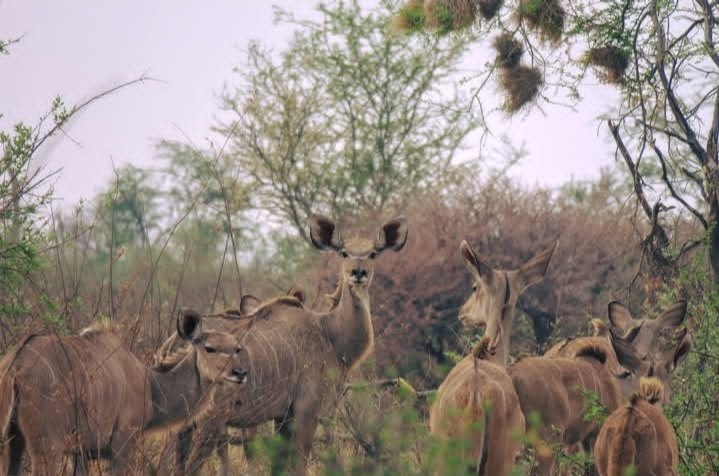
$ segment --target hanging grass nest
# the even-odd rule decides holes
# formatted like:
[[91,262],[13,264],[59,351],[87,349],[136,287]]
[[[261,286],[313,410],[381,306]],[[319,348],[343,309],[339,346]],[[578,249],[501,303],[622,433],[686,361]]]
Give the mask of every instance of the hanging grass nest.
[[543,82],[542,75],[538,69],[522,65],[519,65],[512,68],[506,68],[501,70],[500,77],[500,85],[506,91],[507,95],[505,103],[505,107],[511,114],[517,111],[536,97]]
[[519,15],[521,21],[525,21],[529,28],[539,31],[541,39],[552,42],[558,42],[561,38],[563,31],[566,12],[558,0],[520,0],[519,7]]
[[478,5],[480,15],[486,20],[489,20],[495,17],[501,6],[502,6],[503,0],[479,0]]
[[478,9],[476,0],[424,0],[424,10],[425,26],[430,29],[437,30],[439,34],[444,34],[466,28],[472,25],[476,19]]
[[590,49],[585,55],[585,61],[590,64],[600,68],[599,75],[601,79],[610,83],[619,84],[623,82],[625,72],[629,65],[630,53],[625,49],[615,46],[604,46]]
[[411,33],[423,30],[425,25],[424,4],[424,0],[410,0],[401,7],[396,15],[392,19],[391,26],[391,30],[395,32]]
[[519,64],[523,51],[523,45],[514,38],[512,34],[505,32],[496,37],[493,42],[493,46],[497,52],[497,64],[502,68],[514,68]]

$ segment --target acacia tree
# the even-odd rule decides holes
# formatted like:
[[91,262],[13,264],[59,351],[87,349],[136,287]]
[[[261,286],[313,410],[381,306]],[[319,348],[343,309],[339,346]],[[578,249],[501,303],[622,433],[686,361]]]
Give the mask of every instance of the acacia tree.
[[[408,31],[427,30],[444,34],[459,30],[474,30],[481,41],[493,38],[497,56],[480,75],[482,80],[475,95],[483,102],[482,88],[494,74],[507,92],[509,110],[516,111],[525,105],[539,102],[548,88],[542,88],[542,81],[565,87],[564,92],[579,93],[588,66],[592,66],[600,79],[615,85],[621,93],[619,101],[604,119],[617,148],[617,154],[629,175],[638,210],[649,225],[642,244],[648,274],[665,278],[673,276],[683,255],[706,242],[715,284],[719,282],[719,154],[717,145],[719,134],[719,56],[717,42],[719,15],[716,0],[673,0],[662,2],[655,0],[612,0],[604,2],[545,0],[520,0],[513,2],[482,0],[411,0],[396,11],[395,26]],[[674,224],[692,219],[700,232],[692,234],[679,233]]]
[[240,164],[248,180],[255,183],[256,205],[293,225],[305,239],[306,220],[310,213],[319,211],[335,216],[351,214],[354,210],[377,211],[400,206],[416,192],[438,186],[449,180],[458,169],[453,162],[466,136],[481,123],[466,112],[466,99],[445,82],[462,57],[463,42],[458,39],[427,38],[420,40],[393,34],[385,21],[391,4],[383,2],[377,10],[364,11],[356,0],[318,7],[322,18],[318,21],[298,21],[286,12],[279,12],[279,20],[294,24],[298,30],[287,48],[276,55],[257,44],[250,45],[246,65],[239,69],[240,84],[222,94],[222,108],[235,116],[217,128],[225,135],[233,133],[229,153]]

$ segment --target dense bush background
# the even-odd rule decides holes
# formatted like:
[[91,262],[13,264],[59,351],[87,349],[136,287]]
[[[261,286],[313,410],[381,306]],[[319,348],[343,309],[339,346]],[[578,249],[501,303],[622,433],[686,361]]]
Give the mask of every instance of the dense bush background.
[[[449,87],[470,34],[409,37],[390,32],[386,26],[397,5],[387,2],[378,10],[364,11],[357,2],[319,7],[325,22],[300,22],[284,11],[279,18],[300,27],[285,51],[275,55],[254,44],[248,50],[241,77],[221,95],[221,108],[232,117],[216,127],[228,140],[227,147],[201,150],[190,144],[159,142],[156,170],[121,167],[97,197],[70,210],[51,208],[50,173],[35,164],[37,151],[82,109],[104,95],[76,107],[66,107],[60,97],[49,107],[47,116],[36,125],[19,124],[0,134],[0,347],[7,350],[23,333],[40,328],[60,333],[75,332],[96,320],[109,320],[125,328],[135,351],[146,360],[172,330],[174,312],[182,305],[209,312],[236,305],[245,293],[269,298],[298,283],[306,289],[313,307],[337,284],[338,258],[313,251],[306,240],[306,220],[312,211],[333,215],[349,233],[374,234],[381,220],[400,213],[408,219],[410,238],[404,250],[379,261],[371,295],[376,344],[372,357],[351,377],[356,381],[402,376],[417,389],[434,389],[476,336],[458,325],[457,311],[470,292],[470,278],[457,249],[464,238],[495,267],[514,268],[559,240],[545,280],[529,288],[519,301],[512,339],[512,356],[540,353],[557,339],[587,333],[590,317],[605,318],[607,302],[619,298],[637,315],[652,316],[676,298],[689,299],[693,350],[674,379],[674,401],[667,411],[679,435],[683,475],[719,473],[719,292],[713,263],[716,245],[712,180],[664,192],[646,189],[648,181],[664,186],[682,181],[661,169],[662,155],[657,151],[658,166],[633,169],[631,156],[593,182],[570,182],[552,189],[531,186],[511,177],[511,166],[523,157],[512,145],[497,158],[466,150],[466,137],[487,123],[462,106],[472,99],[460,88]],[[316,474],[432,474],[442,445],[430,439],[426,429],[426,405],[401,389],[351,391],[318,432],[312,469]],[[274,444],[269,435],[257,441],[261,453],[255,464],[266,465]],[[517,472],[523,474],[530,463],[531,451]],[[10,50],[13,42],[0,42],[0,54]],[[707,158],[716,162],[716,141]],[[580,475],[582,465],[566,462]]]

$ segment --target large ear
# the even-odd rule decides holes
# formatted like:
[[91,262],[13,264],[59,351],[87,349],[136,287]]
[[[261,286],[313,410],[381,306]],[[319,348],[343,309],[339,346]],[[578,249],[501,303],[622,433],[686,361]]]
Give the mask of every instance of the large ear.
[[460,245],[460,252],[469,271],[477,278],[483,278],[491,280],[493,272],[492,268],[476,254],[466,240],[463,240]]
[[554,241],[556,242],[549,248],[539,253],[522,265],[519,269],[519,275],[521,278],[523,287],[529,286],[543,278],[546,273],[550,260],[558,245],[558,241]]
[[304,305],[306,301],[306,292],[301,286],[295,285],[288,290],[287,295],[295,298],[299,301]]
[[330,219],[321,215],[312,215],[309,222],[310,228],[310,238],[313,245],[320,251],[340,250],[343,246],[343,240],[334,222]]
[[687,301],[683,300],[679,300],[668,309],[655,319],[659,325],[659,330],[667,328],[673,329],[678,327],[683,323],[686,316],[687,308]]
[[260,306],[261,301],[256,297],[250,294],[242,296],[240,303],[240,312],[242,316],[247,316],[253,312],[256,308]]
[[676,347],[672,356],[671,362],[668,362],[668,368],[670,372],[673,372],[678,366],[687,356],[691,348],[692,344],[691,338],[688,334],[685,329],[682,337],[680,342]]
[[387,222],[382,226],[378,234],[375,244],[375,252],[381,252],[387,249],[398,251],[402,249],[406,242],[408,234],[408,230],[405,219],[401,217],[398,217]]
[[624,332],[628,331],[631,327],[635,325],[635,321],[627,308],[623,304],[618,301],[613,301],[608,304],[608,317],[610,322],[613,327]]
[[186,308],[181,308],[178,314],[177,321],[177,333],[183,340],[190,341],[195,341],[199,339],[202,334],[202,317],[196,311]]
[[635,372],[641,368],[642,362],[632,345],[618,334],[612,327],[609,328],[610,336],[610,341],[620,364],[627,369]]

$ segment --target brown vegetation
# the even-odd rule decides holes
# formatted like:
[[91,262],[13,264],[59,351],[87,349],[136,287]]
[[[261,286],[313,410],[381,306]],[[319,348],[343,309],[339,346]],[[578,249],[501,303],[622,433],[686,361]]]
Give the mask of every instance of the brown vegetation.
[[511,33],[507,32],[503,32],[494,39],[493,45],[497,53],[497,64],[502,68],[513,68],[519,65],[520,60],[524,50],[522,43],[515,39]]
[[519,110],[524,106],[532,101],[538,93],[543,81],[541,72],[537,68],[521,65],[508,69],[502,69],[500,72],[500,85],[507,93],[507,98],[505,104],[506,109],[510,112],[515,112]]
[[616,46],[603,46],[590,49],[586,54],[586,61],[591,64],[601,69],[600,77],[610,83],[622,83],[624,75],[629,64],[629,55],[627,51]]
[[445,32],[464,29],[473,24],[476,19],[478,7],[476,0],[425,0],[424,4],[425,26],[431,29],[435,29],[441,32]]
[[540,35],[541,39],[553,42],[558,42],[561,38],[563,32],[566,13],[559,0],[520,0],[519,5],[519,14],[520,20],[525,22],[530,28],[538,31]]
[[[550,340],[585,333],[587,317],[606,313],[606,303],[616,297],[615,291],[630,282],[635,271],[636,257],[626,243],[633,239],[632,230],[622,211],[589,211],[568,201],[550,199],[545,191],[528,192],[498,181],[466,193],[450,203],[436,196],[419,199],[407,212],[409,222],[423,224],[414,228],[401,261],[392,255],[378,263],[373,288],[373,325],[376,331],[376,348],[373,359],[374,366],[364,366],[364,372],[369,378],[402,375],[418,388],[436,388],[450,369],[449,351],[466,354],[457,316],[471,289],[472,280],[457,249],[458,237],[464,237],[491,259],[498,268],[510,269],[530,259],[539,249],[547,249],[558,235],[562,243],[552,257],[552,264],[543,280],[529,288],[518,300],[511,337],[513,354],[538,353]],[[335,289],[337,283],[333,259],[320,259],[313,268],[315,275],[307,279],[318,283],[321,290]]]

